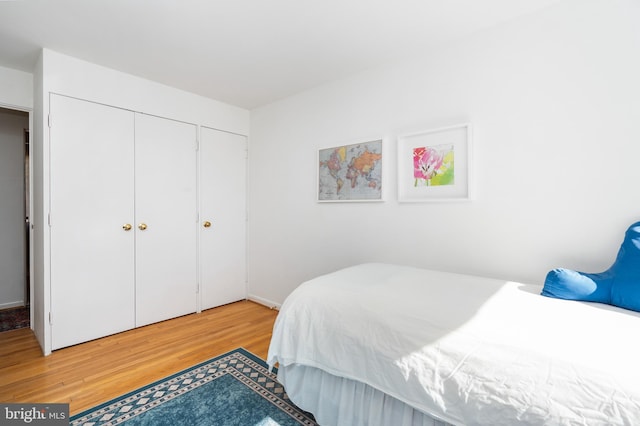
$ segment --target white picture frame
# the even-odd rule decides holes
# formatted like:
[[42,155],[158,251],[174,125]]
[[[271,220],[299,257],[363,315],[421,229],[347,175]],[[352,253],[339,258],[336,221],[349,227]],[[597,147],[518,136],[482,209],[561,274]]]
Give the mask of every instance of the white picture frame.
[[321,203],[342,202],[379,202],[384,201],[383,194],[383,182],[382,178],[384,157],[383,152],[383,138],[379,138],[348,144],[319,149],[317,159],[317,184],[316,189],[317,201]]

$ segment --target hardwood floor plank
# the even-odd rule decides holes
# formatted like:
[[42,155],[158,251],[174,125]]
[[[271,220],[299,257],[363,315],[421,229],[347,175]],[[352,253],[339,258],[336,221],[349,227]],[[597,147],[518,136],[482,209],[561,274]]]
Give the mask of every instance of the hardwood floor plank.
[[243,347],[261,358],[266,359],[272,330],[278,312],[250,301],[243,301],[128,331],[89,342],[55,351],[48,357],[44,357],[32,331],[28,328],[0,333],[0,401],[14,403],[69,403],[72,415],[158,380],[238,347]]

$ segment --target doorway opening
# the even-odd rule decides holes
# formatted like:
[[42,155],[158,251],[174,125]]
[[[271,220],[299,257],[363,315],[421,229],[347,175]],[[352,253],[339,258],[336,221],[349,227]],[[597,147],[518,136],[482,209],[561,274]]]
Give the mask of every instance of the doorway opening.
[[0,258],[0,331],[6,331],[30,326],[30,267],[30,157],[29,134],[29,112],[0,107],[0,195],[3,201],[2,209],[0,209]]

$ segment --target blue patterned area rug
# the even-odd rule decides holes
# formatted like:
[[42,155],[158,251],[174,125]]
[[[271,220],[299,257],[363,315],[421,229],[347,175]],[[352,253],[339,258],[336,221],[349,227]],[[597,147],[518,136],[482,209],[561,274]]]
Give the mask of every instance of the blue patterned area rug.
[[71,425],[97,426],[116,425],[148,425],[159,426],[163,425],[268,426],[317,425],[312,416],[296,407],[288,398],[283,388],[264,361],[244,349],[239,348],[96,407],[71,417]]

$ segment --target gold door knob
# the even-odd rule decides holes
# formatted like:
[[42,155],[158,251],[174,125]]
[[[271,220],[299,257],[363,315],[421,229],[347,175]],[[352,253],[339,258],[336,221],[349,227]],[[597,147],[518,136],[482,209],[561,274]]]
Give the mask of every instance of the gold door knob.
[[132,229],[132,225],[127,223],[123,225],[122,224],[122,228],[124,231],[128,231]]
[[211,227],[211,222],[209,221],[205,221],[204,223],[203,221],[203,226],[206,228]]
[[138,226],[139,229],[141,230],[145,230],[147,229],[147,225],[144,223],[140,223]]

